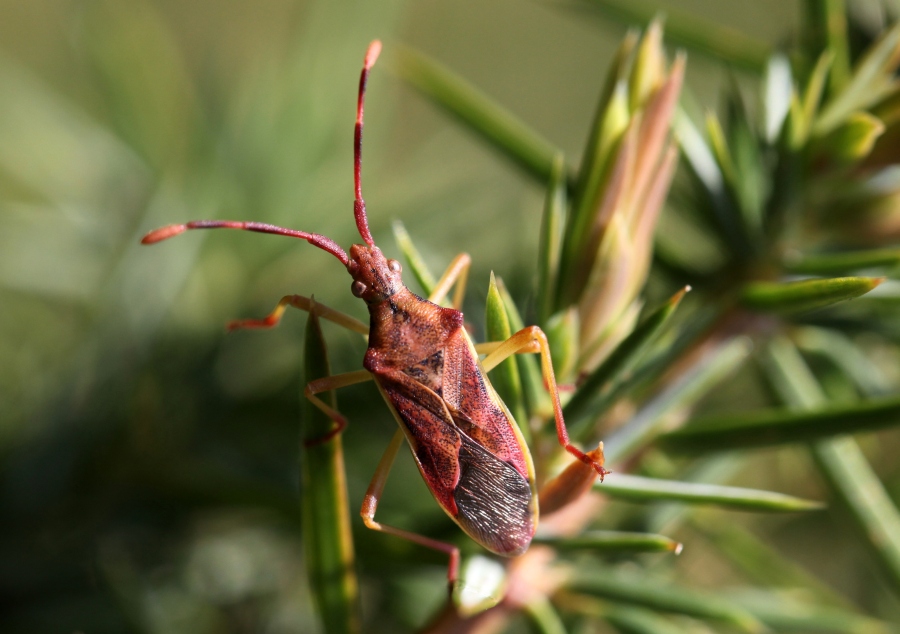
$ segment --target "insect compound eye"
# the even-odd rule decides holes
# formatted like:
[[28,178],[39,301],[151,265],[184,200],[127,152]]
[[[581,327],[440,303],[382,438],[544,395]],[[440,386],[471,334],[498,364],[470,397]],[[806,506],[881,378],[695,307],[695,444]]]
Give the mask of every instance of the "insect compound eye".
[[356,280],[351,285],[351,292],[355,297],[361,298],[365,292],[367,287],[362,281]]
[[392,259],[388,259],[388,267],[392,272],[397,273],[401,273],[402,269],[401,263],[399,261]]

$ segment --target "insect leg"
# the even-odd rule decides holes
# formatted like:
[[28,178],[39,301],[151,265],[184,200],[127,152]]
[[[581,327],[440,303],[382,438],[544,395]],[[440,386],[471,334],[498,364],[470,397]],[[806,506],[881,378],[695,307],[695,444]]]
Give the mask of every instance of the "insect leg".
[[471,259],[469,255],[465,253],[461,253],[455,257],[437,283],[428,299],[434,303],[440,304],[442,300],[446,297],[454,283],[456,283],[456,287],[453,299],[453,308],[458,310],[461,308],[464,296]]
[[372,379],[372,375],[365,369],[326,377],[311,381],[305,388],[305,396],[318,408],[331,418],[335,423],[336,427],[323,436],[305,441],[306,447],[326,442],[344,430],[347,425],[347,419],[335,409],[316,396],[316,394],[367,381]]
[[[592,488],[596,477],[596,473],[592,466],[579,461],[572,461],[568,467],[552,479],[544,483],[539,492],[539,505],[542,520],[547,516],[567,506],[580,498]],[[603,443],[600,441],[598,448],[587,453],[589,457],[603,465],[604,460]]]
[[[505,342],[501,341],[490,341],[474,344],[476,351],[479,355],[489,355],[499,348]],[[536,353],[540,352],[540,345],[535,341],[530,345],[516,351],[514,354]],[[505,359],[492,360],[491,365],[487,366],[483,363],[487,360],[487,356],[481,364],[486,371],[490,371]]]
[[453,545],[442,542],[414,533],[376,522],[374,518],[379,501],[395,458],[405,439],[403,432],[398,429],[382,457],[366,492],[360,513],[366,526],[371,529],[391,534],[426,547],[445,553],[449,556],[448,577],[451,593],[457,577],[460,557],[459,549]]
[[235,320],[228,323],[226,327],[229,332],[238,329],[265,329],[277,326],[288,306],[309,312],[315,307],[316,314],[320,317],[342,326],[350,330],[367,336],[370,330],[364,323],[351,316],[331,308],[317,301],[300,295],[289,295],[282,298],[267,317],[260,319],[251,319]]
[[552,364],[548,341],[543,331],[538,326],[529,326],[514,334],[500,345],[483,360],[482,364],[486,371],[494,367],[513,354],[533,350],[534,344],[538,345],[541,356],[542,375],[551,397],[553,404],[558,439],[560,444],[571,454],[586,464],[590,465],[600,475],[601,479],[609,472],[598,462],[571,444],[567,432]]

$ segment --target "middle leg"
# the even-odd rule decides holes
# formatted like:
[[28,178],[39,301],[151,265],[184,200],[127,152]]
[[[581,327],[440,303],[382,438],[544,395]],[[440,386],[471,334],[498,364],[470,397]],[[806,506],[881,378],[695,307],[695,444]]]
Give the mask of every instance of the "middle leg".
[[315,406],[327,415],[335,423],[335,427],[321,437],[305,441],[306,447],[326,442],[344,430],[347,425],[347,419],[338,411],[326,403],[316,395],[320,393],[372,380],[372,374],[365,370],[360,370],[321,378],[309,382],[305,389],[305,396]]

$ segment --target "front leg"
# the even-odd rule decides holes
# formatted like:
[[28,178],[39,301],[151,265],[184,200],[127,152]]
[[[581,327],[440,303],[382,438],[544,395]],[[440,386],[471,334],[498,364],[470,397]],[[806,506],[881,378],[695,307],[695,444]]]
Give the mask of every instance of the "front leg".
[[463,302],[467,280],[468,273],[471,262],[470,256],[464,252],[455,257],[436,284],[428,299],[433,303],[440,304],[448,294],[450,289],[455,283],[456,287],[453,298],[452,307],[457,310],[460,310]]
[[272,328],[278,325],[287,307],[292,307],[309,312],[315,311],[316,315],[365,336],[369,334],[369,328],[362,322],[353,317],[329,307],[313,299],[300,295],[289,295],[283,297],[269,315],[261,319],[251,319],[235,320],[228,323],[226,327],[229,332],[238,329],[265,329]]

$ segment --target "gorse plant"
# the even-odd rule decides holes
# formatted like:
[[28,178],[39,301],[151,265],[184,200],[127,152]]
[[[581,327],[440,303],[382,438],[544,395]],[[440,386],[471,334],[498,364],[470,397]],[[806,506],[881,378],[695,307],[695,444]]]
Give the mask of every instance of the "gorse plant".
[[[557,373],[575,385],[564,411],[584,440],[606,435],[608,459],[631,470],[655,473],[652,448],[693,453],[808,441],[815,462],[838,499],[844,502],[890,578],[896,580],[900,516],[853,440],[828,438],[893,423],[898,405],[894,398],[855,405],[829,401],[796,345],[818,340],[820,355],[834,338],[853,354],[854,365],[833,356],[834,371],[864,396],[874,374],[864,354],[827,319],[838,312],[812,312],[870,292],[883,277],[827,277],[897,264],[892,252],[847,250],[863,236],[883,235],[864,211],[851,233],[840,213],[858,205],[814,195],[818,183],[856,194],[859,205],[868,182],[890,180],[890,155],[872,167],[876,144],[890,118],[900,46],[897,28],[872,43],[850,73],[838,58],[841,40],[805,53],[818,59],[795,82],[786,59],[774,55],[765,78],[762,123],[754,126],[739,92],[729,95],[726,124],[710,113],[702,135],[687,114],[679,113],[674,127],[686,159],[687,174],[668,234],[660,237],[662,278],[697,287],[699,324],[672,327],[670,318],[688,286],[638,323],[641,295],[653,255],[651,240],[674,170],[676,152],[669,133],[684,70],[683,55],[667,70],[660,25],[654,22],[642,38],[628,35],[613,62],[579,171],[574,172],[541,139],[436,63],[410,51],[399,57],[399,73],[536,176],[548,180],[534,303],[540,323],[551,332]],[[657,534],[597,531],[590,497],[573,503],[586,509],[550,526],[534,548],[486,586],[502,615],[522,609],[540,631],[563,631],[568,620],[599,614],[624,631],[678,631],[678,626],[654,611],[685,614],[751,632],[784,626],[852,631],[880,627],[862,616],[811,603],[803,616],[773,592],[768,601],[731,601],[638,578],[623,578],[616,565],[602,564],[609,551],[680,550],[680,545]],[[789,408],[736,418],[719,416],[666,432],[671,412],[684,410],[749,356],[748,336],[756,340],[767,383]],[[798,511],[819,509],[816,503],[773,493],[635,476],[613,476],[599,493],[646,501],[678,500],[762,510]],[[523,358],[498,369],[496,380],[511,409],[527,421],[540,479],[548,470],[546,399],[534,359]],[[487,303],[487,337],[503,339],[525,322],[502,284],[492,282]],[[473,632],[491,616],[468,617],[465,590],[434,628],[436,632],[461,618]],[[401,226],[397,238],[426,294],[433,279]],[[495,568],[471,565],[462,584],[485,591],[478,576],[495,574]],[[811,11],[810,30],[829,23],[835,14]],[[677,476],[686,467],[670,465],[664,475]],[[624,416],[612,408],[631,401]],[[742,460],[733,455],[729,472]]]
[[[70,35],[86,80],[78,91],[53,90],[13,63],[0,62],[0,321],[7,368],[0,374],[3,546],[4,631],[166,632],[615,632],[632,633],[791,632],[888,633],[900,619],[900,474],[895,465],[900,402],[898,291],[900,220],[900,26],[891,25],[889,3],[804,2],[796,35],[781,50],[697,16],[673,10],[663,19],[644,1],[593,0],[576,3],[579,19],[611,18],[633,27],[598,71],[600,97],[577,157],[572,157],[443,62],[389,38],[399,11],[320,2],[305,15],[298,44],[278,64],[219,74],[187,61],[176,31],[150,3],[86,2]],[[547,333],[571,441],[606,461],[606,482],[560,448],[538,354],[516,355],[491,370],[489,377],[521,428],[534,460],[542,517],[529,551],[510,560],[489,555],[445,517],[402,452],[376,519],[461,548],[460,581],[448,599],[445,554],[365,529],[355,512],[394,427],[377,391],[353,387],[320,396],[347,415],[349,431],[322,444],[298,442],[322,437],[334,423],[298,393],[298,369],[306,381],[359,368],[363,339],[335,332],[314,309],[306,322],[293,315],[272,332],[220,334],[229,318],[262,316],[284,293],[301,292],[342,310],[355,308],[333,257],[290,241],[218,234],[202,247],[202,233],[153,250],[136,247],[147,229],[190,218],[247,218],[321,233],[346,246],[356,239],[349,206],[354,79],[366,42],[383,37],[386,51],[367,102],[366,175],[373,233],[387,255],[394,249],[411,290],[428,296],[456,250],[469,250],[473,265],[464,317],[475,341],[499,341],[534,323]],[[472,132],[491,161],[514,168],[517,188],[540,188],[544,204],[484,218],[477,175],[454,163],[455,137],[440,137],[441,165],[380,166],[379,135],[391,132],[384,89],[392,74],[450,115],[439,126]],[[470,244],[412,214],[419,206],[495,232],[537,236],[533,248],[470,232]],[[684,79],[699,56],[726,69],[722,104],[698,104]],[[503,258],[510,268],[489,276],[479,263]],[[423,191],[439,192],[440,203],[423,205]],[[395,250],[384,219],[392,214]],[[448,173],[467,191],[451,191]]]
[[[570,169],[549,144],[443,67],[414,52],[403,52],[397,65],[401,75],[548,186],[533,304],[538,321],[551,333],[557,373],[573,384],[564,412],[582,440],[606,439],[607,463],[625,470],[669,476],[665,479],[621,475],[596,488],[599,495],[650,501],[676,500],[768,511],[815,511],[821,504],[774,493],[678,481],[711,459],[657,466],[659,452],[696,454],[805,442],[821,475],[892,583],[900,587],[900,515],[850,434],[895,424],[898,405],[888,378],[855,342],[866,331],[883,335],[882,316],[859,306],[826,308],[873,291],[886,277],[850,277],[861,271],[887,272],[898,263],[896,252],[875,248],[892,240],[893,160],[889,138],[898,94],[895,74],[900,61],[900,31],[897,26],[876,38],[850,63],[843,7],[809,5],[806,42],[793,69],[785,57],[773,53],[762,82],[758,124],[737,88],[728,93],[725,123],[708,113],[703,134],[687,113],[675,111],[686,58],[679,54],[667,69],[660,23],[652,23],[642,38],[629,33],[613,61],[579,170]],[[733,600],[660,584],[649,576],[626,577],[606,553],[682,548],[657,534],[596,531],[610,522],[593,512],[596,502],[589,497],[572,504],[583,509],[539,534],[541,545],[508,567],[506,580],[490,585],[501,615],[467,617],[464,597],[432,629],[478,628],[522,609],[540,632],[565,631],[566,625],[598,614],[623,631],[682,631],[666,613],[686,615],[744,631],[790,628],[836,631],[881,631],[877,622],[814,600],[800,609],[773,591],[768,599]],[[749,359],[762,364],[764,384],[786,407],[754,413],[723,412],[670,430],[673,413],[682,420],[698,398]],[[504,399],[527,419],[539,474],[550,473],[546,400],[533,358],[497,370]],[[657,219],[674,172],[676,154],[670,126],[687,160],[666,231],[658,235],[660,280],[684,288],[639,322]],[[525,323],[502,283],[492,281],[488,297],[487,336],[501,339]],[[669,319],[688,288],[695,287],[694,317],[674,327]],[[421,268],[421,258],[403,229],[398,239],[413,268]],[[828,358],[820,379],[803,353]],[[491,575],[476,565],[465,583],[479,588],[478,574]],[[830,399],[822,381],[838,382],[839,393]],[[682,512],[664,524],[671,529],[690,517]],[[732,454],[726,473],[736,470],[744,458]]]

